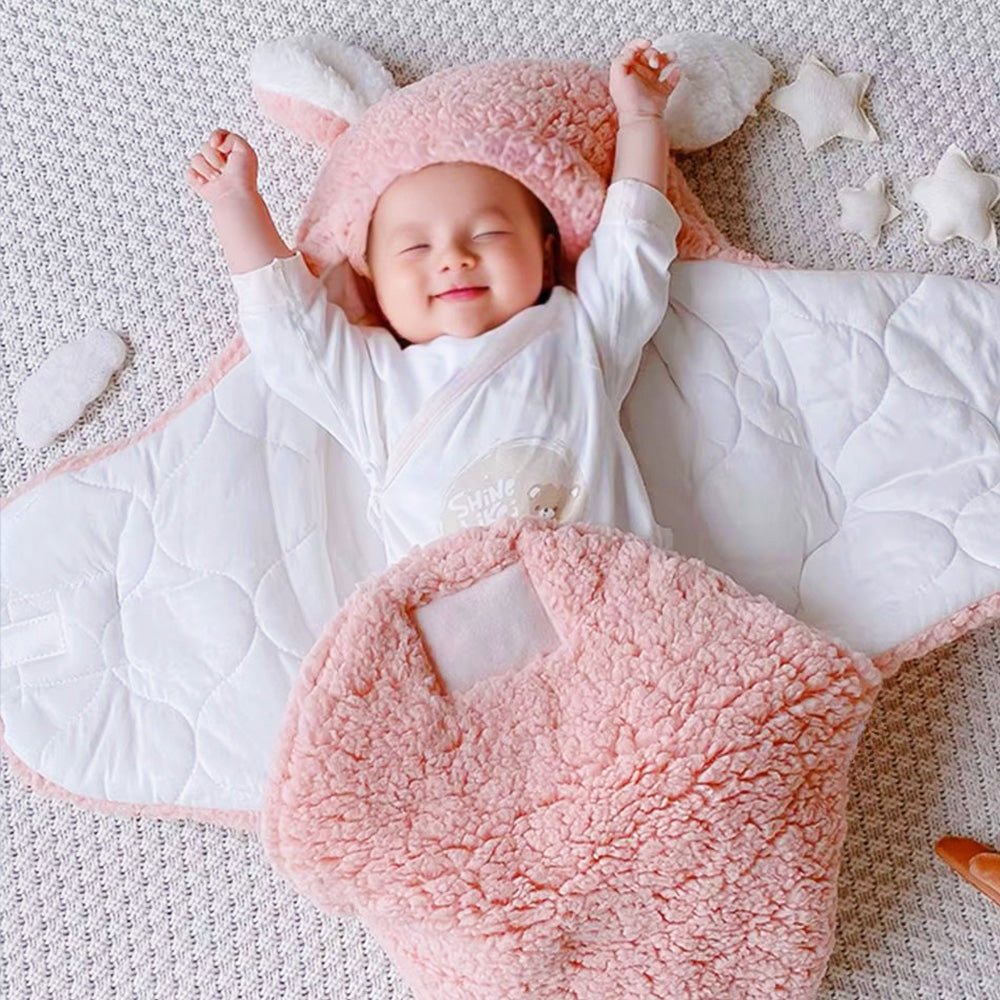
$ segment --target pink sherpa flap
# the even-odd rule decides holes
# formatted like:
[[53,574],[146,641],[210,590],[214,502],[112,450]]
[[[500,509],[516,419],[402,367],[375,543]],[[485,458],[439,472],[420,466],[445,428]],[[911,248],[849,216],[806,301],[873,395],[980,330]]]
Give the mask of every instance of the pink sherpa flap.
[[[814,996],[832,947],[838,862],[845,826],[848,767],[881,679],[869,660],[845,649],[699,562],[651,547],[617,529],[525,519],[469,530],[418,551],[356,591],[307,659],[287,717],[262,821],[265,844],[279,870],[324,909],[359,914],[378,936],[419,1000],[507,1000],[511,998],[804,998]],[[417,612],[517,565],[552,626],[556,648],[450,694],[421,634]]]

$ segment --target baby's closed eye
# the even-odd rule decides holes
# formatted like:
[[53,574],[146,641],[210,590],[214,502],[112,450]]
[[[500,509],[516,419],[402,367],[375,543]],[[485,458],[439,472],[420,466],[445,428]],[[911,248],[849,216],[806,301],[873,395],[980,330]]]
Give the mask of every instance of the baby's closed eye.
[[[490,230],[474,234],[473,239],[479,241],[489,240],[510,235],[510,231],[502,230]],[[399,254],[416,255],[417,252],[424,251],[430,249],[430,245],[426,243],[420,243],[411,245],[399,251]]]

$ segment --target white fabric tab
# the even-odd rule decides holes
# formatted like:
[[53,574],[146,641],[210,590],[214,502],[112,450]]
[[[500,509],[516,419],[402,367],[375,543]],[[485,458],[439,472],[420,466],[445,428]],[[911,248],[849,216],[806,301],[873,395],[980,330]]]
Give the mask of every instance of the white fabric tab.
[[465,691],[484,678],[500,675],[524,665],[530,660],[558,648],[560,640],[520,561],[519,562],[462,590],[437,599],[417,609],[415,613],[417,626],[441,679],[450,693]]
[[62,628],[61,617],[57,614],[48,614],[38,617],[6,625],[0,628],[0,651],[4,667],[14,667],[28,662],[62,654],[66,649],[65,637]]

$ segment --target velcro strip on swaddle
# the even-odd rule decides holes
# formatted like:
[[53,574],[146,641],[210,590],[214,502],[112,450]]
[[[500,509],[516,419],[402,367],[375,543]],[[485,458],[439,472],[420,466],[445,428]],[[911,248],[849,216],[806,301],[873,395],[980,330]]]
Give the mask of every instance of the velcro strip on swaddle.
[[63,654],[66,649],[66,639],[62,619],[55,598],[36,597],[31,601],[8,601],[2,603],[3,611],[0,621],[0,645],[3,649],[3,669],[20,667],[31,662]]
[[459,591],[436,599],[416,609],[415,620],[430,656],[446,688],[453,693],[467,690],[483,679],[510,671],[536,657],[554,651],[560,645],[560,640],[520,561]]

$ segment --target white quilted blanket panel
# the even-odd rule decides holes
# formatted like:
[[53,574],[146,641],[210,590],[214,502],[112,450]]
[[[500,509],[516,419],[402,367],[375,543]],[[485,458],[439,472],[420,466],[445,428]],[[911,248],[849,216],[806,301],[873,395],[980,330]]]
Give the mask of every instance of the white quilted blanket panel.
[[[2,516],[2,705],[5,741],[21,762],[75,794],[98,800],[216,810],[257,810],[286,700],[300,661],[357,583],[384,568],[383,550],[364,518],[368,487],[344,450],[263,386],[250,360],[239,363],[215,387],[153,432],[81,470],[54,477],[15,499]],[[1000,288],[940,276],[757,269],[718,261],[675,264],[670,311],[647,351],[622,415],[661,523],[673,528],[674,544],[864,653],[883,653],[1000,588]]]

